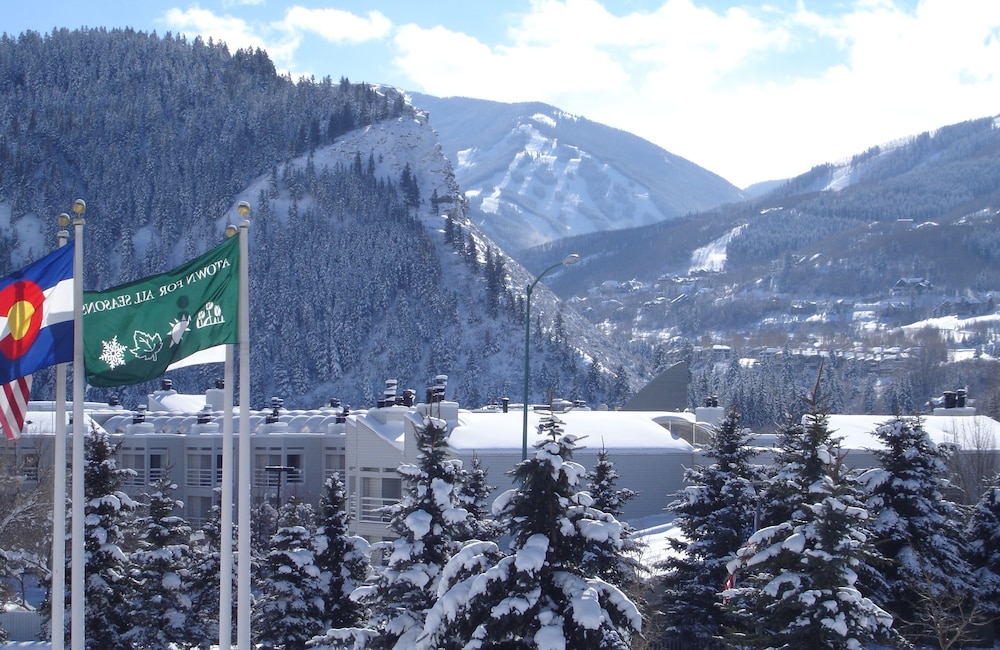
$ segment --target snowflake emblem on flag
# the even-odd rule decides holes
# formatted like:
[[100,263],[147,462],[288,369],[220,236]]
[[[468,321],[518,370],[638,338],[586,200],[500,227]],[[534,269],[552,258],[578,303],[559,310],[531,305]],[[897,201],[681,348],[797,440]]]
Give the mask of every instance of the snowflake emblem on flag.
[[107,364],[110,370],[125,364],[125,359],[124,355],[127,348],[119,343],[117,339],[117,334],[109,341],[102,341],[102,352],[99,359]]

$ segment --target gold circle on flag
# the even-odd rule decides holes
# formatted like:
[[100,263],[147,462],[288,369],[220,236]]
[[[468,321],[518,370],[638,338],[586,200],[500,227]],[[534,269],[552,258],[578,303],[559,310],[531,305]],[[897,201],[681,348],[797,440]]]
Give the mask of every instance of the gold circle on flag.
[[13,305],[7,315],[8,321],[8,328],[13,338],[18,341],[24,338],[27,334],[31,325],[31,319],[36,310],[34,305],[30,302],[26,300],[20,300]]

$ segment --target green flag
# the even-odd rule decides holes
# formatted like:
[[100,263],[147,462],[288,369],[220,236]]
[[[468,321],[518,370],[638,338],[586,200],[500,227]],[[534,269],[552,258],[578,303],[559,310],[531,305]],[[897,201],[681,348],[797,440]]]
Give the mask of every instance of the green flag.
[[136,384],[154,379],[162,375],[169,365],[201,350],[223,344],[238,342],[239,253],[238,238],[233,237],[201,256],[170,271],[99,292],[85,292],[83,299],[84,352],[87,380],[91,385],[106,387]]

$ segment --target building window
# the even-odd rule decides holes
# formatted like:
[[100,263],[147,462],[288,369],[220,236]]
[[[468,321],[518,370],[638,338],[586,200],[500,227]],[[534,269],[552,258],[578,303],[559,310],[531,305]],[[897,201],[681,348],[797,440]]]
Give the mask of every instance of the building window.
[[161,451],[150,451],[148,458],[148,477],[151,484],[157,483],[163,479],[167,473],[168,465],[167,455],[164,449]]
[[326,451],[325,455],[324,464],[324,474],[325,478],[330,478],[335,473],[340,473],[342,480],[345,472],[345,457],[343,452]]
[[132,470],[134,474],[124,476],[122,483],[124,487],[143,487],[147,486],[146,458],[144,450],[126,450],[121,455],[121,468]]
[[290,484],[302,484],[304,480],[303,457],[303,453],[288,453],[286,456],[285,467],[293,468],[286,472],[286,482]]
[[254,482],[254,487],[262,487],[272,489],[277,488],[279,484],[279,472],[273,471],[268,471],[266,467],[277,467],[282,466],[282,456],[279,450],[259,450],[255,455]]
[[213,454],[188,450],[187,454],[186,485],[190,487],[211,487],[214,485],[213,480],[215,473],[215,464]]
[[391,499],[398,502],[402,497],[402,482],[400,478],[382,478],[382,497],[385,499]]
[[212,497],[198,496],[192,496],[185,499],[186,507],[186,517],[193,528],[202,528],[207,522],[210,517],[214,503]]
[[358,517],[360,521],[371,522],[388,522],[391,517],[385,508],[394,505],[401,499],[402,493],[401,478],[385,478],[370,476],[362,478],[362,488],[359,500],[359,510]]

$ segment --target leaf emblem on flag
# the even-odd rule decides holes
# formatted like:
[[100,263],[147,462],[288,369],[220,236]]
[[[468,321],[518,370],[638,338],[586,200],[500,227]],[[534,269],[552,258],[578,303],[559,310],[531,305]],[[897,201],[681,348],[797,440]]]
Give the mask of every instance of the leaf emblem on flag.
[[130,350],[135,357],[147,361],[156,361],[158,354],[163,346],[163,342],[159,333],[154,333],[150,334],[142,331],[136,331],[134,334],[134,341],[135,347]]

